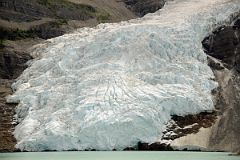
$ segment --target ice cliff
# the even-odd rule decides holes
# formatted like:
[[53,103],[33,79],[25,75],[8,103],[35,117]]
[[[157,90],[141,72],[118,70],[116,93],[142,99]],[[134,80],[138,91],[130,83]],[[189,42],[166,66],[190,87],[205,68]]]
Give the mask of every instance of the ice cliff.
[[87,28],[79,29],[73,33],[49,40],[45,43],[36,46],[32,54],[35,59],[29,63],[29,68],[25,70],[12,87],[15,91],[14,95],[8,97],[8,102],[19,102],[16,117],[19,123],[15,130],[14,134],[18,142],[17,148],[30,151],[55,150],[68,150],[75,149],[79,150],[90,149],[107,150],[116,149],[120,150],[126,147],[134,146],[140,141],[149,143],[158,141],[161,137],[166,124],[170,119],[172,115],[183,115],[192,114],[215,109],[210,91],[218,85],[212,80],[213,74],[207,63],[207,58],[202,49],[201,40],[217,26],[227,22],[231,18],[232,14],[240,10],[240,0],[177,0],[168,2],[162,10],[139,19],[113,24],[102,24],[94,28]]

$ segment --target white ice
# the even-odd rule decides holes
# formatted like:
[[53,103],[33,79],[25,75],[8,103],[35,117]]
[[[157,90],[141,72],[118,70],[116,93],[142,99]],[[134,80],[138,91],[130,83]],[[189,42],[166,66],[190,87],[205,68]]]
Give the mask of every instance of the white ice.
[[115,149],[119,150],[136,145],[139,141],[151,143],[160,139],[167,123],[173,115],[182,115],[193,114],[208,110],[212,110],[214,106],[211,94],[211,90],[217,86],[216,82],[211,80],[214,76],[207,64],[207,58],[202,49],[201,40],[216,27],[228,22],[234,13],[240,11],[240,0],[176,0],[167,3],[163,9],[153,14],[149,14],[143,18],[114,24],[102,24],[94,28],[85,28],[79,29],[73,33],[49,40],[45,43],[38,45],[32,53],[34,59],[12,87],[17,92],[7,98],[9,102],[18,102],[16,119],[20,122],[16,128],[14,134],[17,140],[17,148],[30,151],[55,150],[66,150],[75,149],[80,150],[93,148],[99,150],[108,150]]

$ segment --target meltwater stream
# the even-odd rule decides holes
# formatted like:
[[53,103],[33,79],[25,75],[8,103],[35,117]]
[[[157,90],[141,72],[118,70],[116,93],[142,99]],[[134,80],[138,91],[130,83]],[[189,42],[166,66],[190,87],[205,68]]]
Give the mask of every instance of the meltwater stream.
[[150,143],[159,141],[165,128],[165,124],[169,121],[172,115],[182,115],[194,114],[204,111],[214,110],[214,106],[211,94],[211,90],[217,87],[217,83],[212,80],[214,76],[207,64],[207,58],[202,49],[201,40],[217,26],[228,22],[234,13],[240,11],[240,0],[176,0],[168,2],[162,10],[139,19],[113,24],[102,24],[94,28],[84,28],[63,36],[49,40],[45,43],[37,46],[31,55],[35,58],[30,65],[12,86],[15,91],[14,95],[8,97],[8,102],[19,102],[16,117],[19,123],[15,130],[14,134],[17,140],[17,148],[29,151],[58,150],[82,150],[86,149],[109,150],[115,149],[119,150],[136,145],[140,141]]

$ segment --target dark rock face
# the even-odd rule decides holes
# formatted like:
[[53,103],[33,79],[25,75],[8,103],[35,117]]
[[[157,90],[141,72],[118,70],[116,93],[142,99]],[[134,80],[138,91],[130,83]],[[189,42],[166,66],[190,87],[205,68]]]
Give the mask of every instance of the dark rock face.
[[12,151],[16,151],[15,147],[16,141],[13,135],[12,134],[13,129],[14,131],[15,123],[13,123],[13,122],[15,111],[16,104],[7,104],[5,98],[7,95],[12,94],[11,85],[12,84],[14,79],[18,77],[26,67],[27,67],[25,63],[31,58],[29,55],[22,53],[16,53],[16,52],[5,49],[0,49],[0,151],[3,151],[7,152]]
[[14,79],[18,77],[26,67],[27,67],[25,63],[29,60],[31,59],[29,55],[25,54],[19,55],[21,54],[17,54],[12,51],[6,50],[1,50],[0,53],[0,78],[3,79]]
[[54,22],[50,22],[48,23],[47,23],[40,25],[37,26],[32,28],[31,29],[37,37],[44,39],[47,39],[57,37],[63,35],[65,33],[64,29],[60,28],[58,24],[59,23]]
[[123,150],[126,151],[173,151],[173,149],[170,145],[162,144],[159,142],[153,143],[151,144],[142,142],[138,142],[138,144],[134,147],[128,147]]
[[229,69],[235,68],[236,70],[240,72],[239,64],[240,60],[240,29],[236,27],[230,26],[223,26],[214,31],[213,34],[204,39],[203,42],[202,42],[206,52],[209,55],[220,60],[224,65],[226,67]]
[[140,151],[173,151],[173,148],[171,146],[164,144],[162,144],[158,142],[150,144],[146,143],[143,143],[139,142],[138,145],[137,149]]
[[216,80],[219,84],[219,87],[212,92],[216,100],[216,108],[220,117],[219,121],[215,125],[212,132],[212,136],[210,138],[209,148],[215,150],[236,151],[240,151],[240,105],[240,87],[239,89],[240,81],[240,19],[235,21],[234,26],[224,26],[217,29],[208,37],[203,40],[203,46],[207,54],[211,56],[208,57],[209,64],[215,74]]
[[152,13],[160,9],[164,6],[165,2],[165,0],[123,0],[123,1],[127,6],[128,8],[134,12],[135,12],[136,15],[141,17],[148,13]]
[[[212,126],[215,122],[217,118],[217,116],[216,112],[203,112],[195,115],[179,116],[176,115],[172,116],[173,123],[172,124],[167,126],[167,128],[165,132],[163,132],[164,134],[162,138],[162,140],[174,140],[181,137],[185,136],[189,134],[195,134],[199,132],[200,128],[208,128]],[[172,132],[176,134],[171,135],[167,135],[165,134],[169,133]],[[189,127],[190,125],[192,127]],[[187,125],[188,127],[186,127]]]

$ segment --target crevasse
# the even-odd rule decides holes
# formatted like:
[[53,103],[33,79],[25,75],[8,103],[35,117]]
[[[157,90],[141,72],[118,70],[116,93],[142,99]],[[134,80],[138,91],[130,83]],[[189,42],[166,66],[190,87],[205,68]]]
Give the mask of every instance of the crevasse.
[[94,28],[83,28],[69,34],[49,40],[45,43],[36,46],[32,54],[35,59],[29,63],[30,65],[12,86],[15,91],[13,95],[8,97],[8,102],[19,102],[16,111],[16,116],[19,124],[15,129],[14,134],[17,140],[17,148],[28,151],[86,149],[108,150],[115,149],[119,150],[136,145],[140,141],[149,143],[159,141],[166,124],[170,119],[172,115],[181,115],[194,114],[208,110],[213,110],[214,106],[211,94],[211,90],[217,86],[216,82],[212,81],[213,74],[207,63],[207,58],[202,49],[201,40],[217,26],[227,22],[234,13],[240,11],[240,0],[176,0],[167,3],[163,9],[153,14],[149,14],[142,18],[114,24],[101,24]]

